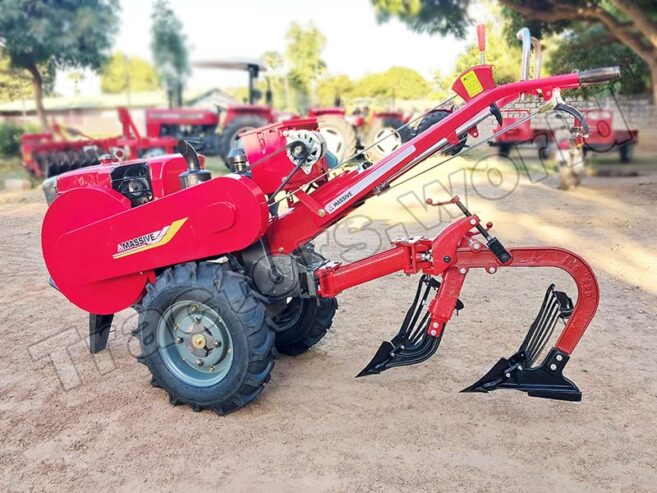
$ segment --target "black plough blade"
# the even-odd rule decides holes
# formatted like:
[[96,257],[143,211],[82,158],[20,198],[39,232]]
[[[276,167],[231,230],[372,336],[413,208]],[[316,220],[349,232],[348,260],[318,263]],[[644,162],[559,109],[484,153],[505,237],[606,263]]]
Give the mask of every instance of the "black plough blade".
[[540,365],[532,366],[545,347],[559,319],[565,321],[572,315],[573,306],[572,301],[565,293],[554,290],[553,284],[547,290],[540,312],[530,327],[528,333],[518,351],[508,359],[502,357],[481,379],[461,392],[487,392],[501,388],[512,389],[527,392],[529,396],[572,401],[581,401],[581,393],[575,384],[563,376],[563,369],[569,359],[568,355],[554,348],[550,350]]
[[[427,307],[427,300],[430,294],[439,288],[440,282],[428,275],[423,275],[420,280],[414,300],[406,315],[399,331],[390,342],[383,342],[370,362],[356,377],[378,374],[390,368],[421,363],[433,355],[439,347],[441,337],[434,337],[429,335],[427,330],[430,319]],[[459,300],[456,308],[460,310],[463,306]]]

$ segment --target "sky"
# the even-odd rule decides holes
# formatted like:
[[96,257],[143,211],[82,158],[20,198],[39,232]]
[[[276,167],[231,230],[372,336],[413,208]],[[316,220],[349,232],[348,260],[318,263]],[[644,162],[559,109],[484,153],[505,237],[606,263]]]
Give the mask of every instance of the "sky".
[[[399,65],[413,68],[429,79],[437,68],[446,73],[452,70],[455,57],[468,43],[474,40],[474,26],[465,40],[458,40],[450,36],[444,37],[413,33],[401,22],[392,20],[382,24],[378,23],[370,0],[170,0],[171,7],[183,24],[189,47],[191,60],[234,57],[259,57],[264,51],[275,50],[283,53],[285,49],[285,34],[291,22],[296,21],[305,24],[312,22],[328,38],[323,56],[330,74],[344,73],[353,78]],[[150,60],[150,29],[153,0],[121,0],[120,26],[114,49]],[[201,89],[213,87],[233,87],[246,84],[246,74],[196,68],[191,75],[187,87]],[[63,94],[72,93],[71,81],[64,75],[58,78],[56,90]],[[98,91],[98,79],[89,75],[81,88],[85,93]]]

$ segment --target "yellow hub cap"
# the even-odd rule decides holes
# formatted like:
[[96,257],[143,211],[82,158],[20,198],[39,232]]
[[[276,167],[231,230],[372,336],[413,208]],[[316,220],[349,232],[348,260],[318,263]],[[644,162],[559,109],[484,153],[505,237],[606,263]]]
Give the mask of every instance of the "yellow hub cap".
[[206,345],[206,341],[205,337],[201,334],[194,334],[192,338],[192,342],[193,346],[197,349],[201,349],[205,347]]

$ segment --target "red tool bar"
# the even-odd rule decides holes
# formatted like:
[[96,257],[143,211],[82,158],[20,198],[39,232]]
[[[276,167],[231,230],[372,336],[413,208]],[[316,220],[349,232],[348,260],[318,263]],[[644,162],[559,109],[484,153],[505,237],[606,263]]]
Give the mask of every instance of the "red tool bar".
[[569,355],[577,344],[595,315],[599,300],[599,289],[595,275],[586,261],[578,255],[565,249],[550,247],[541,247],[537,248],[528,247],[508,249],[512,257],[510,262],[502,265],[489,250],[478,252],[458,249],[455,267],[459,269],[482,268],[487,270],[511,267],[554,267],[565,271],[572,277],[576,284],[578,292],[577,301],[570,319],[556,343],[555,348]]

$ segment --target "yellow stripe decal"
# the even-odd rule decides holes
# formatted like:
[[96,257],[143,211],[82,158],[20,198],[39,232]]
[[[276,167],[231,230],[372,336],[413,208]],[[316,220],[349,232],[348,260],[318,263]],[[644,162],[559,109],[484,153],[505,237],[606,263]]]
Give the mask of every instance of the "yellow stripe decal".
[[114,254],[112,258],[117,259],[122,258],[127,256],[145,251],[162,246],[170,242],[172,238],[176,235],[188,218],[183,218],[173,222],[168,228],[165,234],[157,242],[150,244],[146,244],[139,247],[127,250]]

